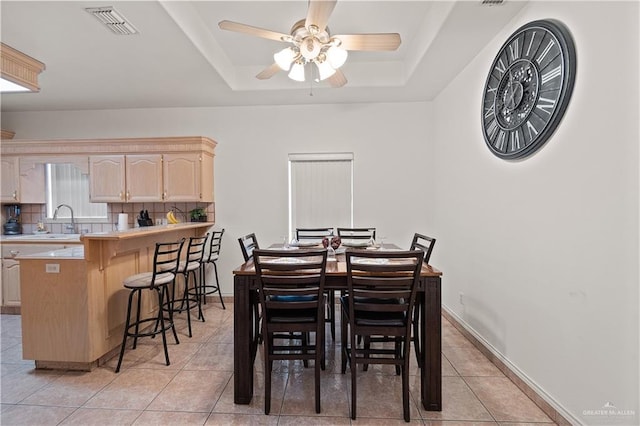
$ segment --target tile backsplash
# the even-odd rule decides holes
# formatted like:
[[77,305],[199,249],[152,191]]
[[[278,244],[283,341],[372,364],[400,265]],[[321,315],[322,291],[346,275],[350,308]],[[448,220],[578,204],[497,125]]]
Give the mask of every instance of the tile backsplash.
[[[127,212],[129,221],[129,228],[138,227],[137,218],[141,210],[147,210],[154,224],[161,224],[163,219],[166,219],[166,214],[169,210],[173,210],[177,219],[181,222],[190,221],[189,211],[196,208],[203,208],[207,213],[207,222],[215,222],[215,203],[178,202],[174,203],[120,203],[108,204],[108,218],[104,220],[76,219],[76,232],[108,232],[117,230],[118,214]],[[46,204],[22,204],[20,221],[22,225],[22,233],[27,234],[35,232],[39,221],[43,221],[46,229],[52,233],[63,233],[64,225],[68,223],[69,219],[54,220],[46,218]],[[6,221],[6,211],[2,207],[1,212],[3,225]]]

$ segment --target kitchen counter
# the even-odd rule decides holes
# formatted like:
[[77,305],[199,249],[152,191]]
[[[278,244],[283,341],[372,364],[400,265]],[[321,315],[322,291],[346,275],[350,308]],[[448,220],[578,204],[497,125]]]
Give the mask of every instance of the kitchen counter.
[[64,234],[42,233],[37,234],[30,234],[8,235],[2,235],[0,238],[0,243],[55,243],[59,242],[70,243],[81,243],[80,234]]
[[16,260],[37,259],[57,260],[64,259],[77,259],[84,260],[84,248],[81,244],[77,247],[70,247],[61,249],[46,251],[38,253],[23,255],[19,255],[15,257]]
[[[209,222],[186,223],[136,228],[125,231],[83,234],[79,236],[80,246],[17,256],[20,266],[20,281],[21,293],[23,358],[35,360],[36,368],[90,370],[102,364],[118,352],[125,323],[127,299],[130,292],[121,284],[126,277],[151,270],[156,242],[176,241],[182,238],[204,235],[215,223]],[[142,315],[153,315],[157,310],[157,298],[149,297],[142,300]]]

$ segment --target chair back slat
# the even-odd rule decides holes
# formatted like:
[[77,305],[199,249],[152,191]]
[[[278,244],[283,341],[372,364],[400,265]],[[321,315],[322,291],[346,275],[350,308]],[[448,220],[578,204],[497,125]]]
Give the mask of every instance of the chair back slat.
[[243,256],[245,262],[246,262],[253,258],[253,251],[259,247],[259,245],[255,233],[250,233],[238,239],[239,243]]
[[221,247],[221,241],[225,231],[225,228],[220,231],[212,231],[208,246],[209,250],[206,259],[207,262],[212,262],[218,259],[220,253]]
[[353,327],[358,327],[358,318],[365,312],[373,313],[378,312],[399,313],[403,324],[408,326],[415,301],[417,286],[423,261],[423,254],[420,250],[408,251],[356,251],[349,248],[346,253],[350,318],[354,320]]
[[334,227],[327,227],[325,228],[296,228],[296,240],[321,240],[326,237],[332,237],[334,234]]
[[376,227],[364,228],[344,228],[338,227],[337,232],[338,236],[342,238],[362,240],[367,240],[371,239],[375,240],[376,234]]
[[415,233],[409,250],[414,250],[418,249],[424,251],[424,262],[428,263],[430,259],[436,240],[436,239],[419,233]]
[[179,263],[183,247],[185,242],[185,237],[179,240],[174,242],[156,243],[153,262],[153,273],[151,286],[153,287],[157,277],[169,273],[174,275],[178,272]]
[[281,316],[286,315],[285,311],[292,311],[309,310],[311,315],[317,320],[323,317],[323,296],[327,253],[327,249],[299,250],[270,250],[254,249],[253,256],[256,273],[260,301],[267,318],[267,333],[269,319],[272,314]]

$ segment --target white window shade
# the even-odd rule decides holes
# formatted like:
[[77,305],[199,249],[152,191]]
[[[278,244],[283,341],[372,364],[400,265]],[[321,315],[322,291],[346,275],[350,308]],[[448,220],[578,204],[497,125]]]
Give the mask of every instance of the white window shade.
[[[65,204],[70,205],[73,209],[75,218],[99,218],[103,219],[107,217],[107,203],[91,203],[89,200],[89,182],[88,175],[83,173],[72,164],[47,164],[47,203],[48,217],[51,218],[56,207],[61,204]],[[70,211],[67,209],[61,209],[58,216],[59,219],[70,218]]]
[[329,153],[325,154],[289,154],[289,220],[291,236],[296,228],[307,228],[331,226],[336,227],[350,227],[352,223],[352,197],[353,153]]

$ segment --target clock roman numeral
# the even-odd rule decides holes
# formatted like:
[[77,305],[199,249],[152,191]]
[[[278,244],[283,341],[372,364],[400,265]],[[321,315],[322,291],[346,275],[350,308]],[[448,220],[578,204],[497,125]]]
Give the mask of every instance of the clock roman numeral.
[[487,132],[489,136],[490,139],[493,139],[498,129],[498,125],[496,120],[495,119],[491,121],[491,122],[487,128]]
[[538,103],[535,107],[539,109],[550,115],[552,113],[554,106],[556,102],[554,99],[550,99],[542,97],[540,97]]
[[487,119],[496,113],[495,112],[493,105],[488,108],[485,109],[485,112],[484,117]]
[[520,134],[518,130],[517,129],[514,131],[510,132],[510,150],[513,151],[521,149],[520,138]]
[[540,55],[536,59],[539,65],[540,64],[544,58],[549,52],[554,45],[555,45],[555,41],[553,40],[551,40]]
[[526,51],[526,55],[525,56],[529,57],[531,50],[531,48],[535,39],[536,33],[536,31],[534,31],[533,30],[531,39]]
[[502,58],[501,57],[498,61],[498,62],[495,67],[501,74],[504,74],[506,67],[504,63]]
[[511,56],[511,61],[513,62],[519,59],[520,55],[519,42],[519,38],[516,38],[513,42],[513,43],[509,45],[509,52]]
[[505,150],[505,143],[507,139],[507,135],[505,131],[501,130],[500,131],[494,143],[495,148],[503,153]]
[[555,68],[547,73],[542,75],[542,80],[541,84],[544,85],[551,80],[555,78],[560,76],[562,72],[561,67],[560,65]]
[[526,125],[528,130],[530,140],[532,140],[538,135],[538,131],[537,130],[530,121],[527,121]]

